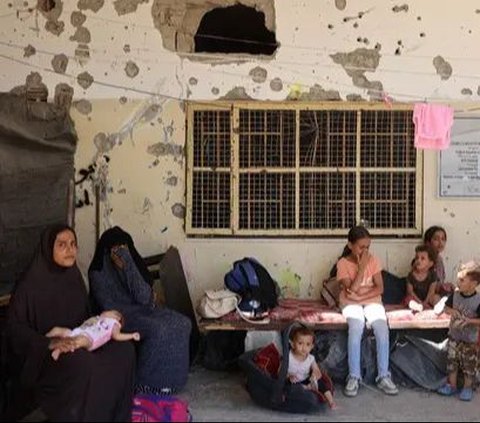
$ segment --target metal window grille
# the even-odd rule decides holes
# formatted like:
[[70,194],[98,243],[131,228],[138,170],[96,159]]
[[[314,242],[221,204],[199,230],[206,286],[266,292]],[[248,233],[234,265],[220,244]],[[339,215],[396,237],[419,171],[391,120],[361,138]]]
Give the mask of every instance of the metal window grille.
[[363,220],[372,233],[384,235],[417,235],[421,233],[422,191],[422,154],[413,147],[414,132],[411,105],[396,105],[390,110],[381,104],[361,103],[298,103],[292,104],[239,102],[233,103],[189,104],[187,122],[188,131],[187,208],[187,233],[194,235],[283,236],[344,235],[350,227]]

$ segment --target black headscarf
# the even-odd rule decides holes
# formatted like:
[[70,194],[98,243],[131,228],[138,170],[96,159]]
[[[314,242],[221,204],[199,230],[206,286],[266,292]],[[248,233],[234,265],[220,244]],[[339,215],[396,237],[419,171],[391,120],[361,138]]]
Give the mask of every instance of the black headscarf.
[[31,265],[16,287],[9,307],[8,326],[8,332],[14,352],[17,356],[22,357],[25,363],[22,374],[25,382],[33,383],[39,375],[42,369],[44,361],[48,354],[49,340],[44,335],[55,326],[67,327],[72,328],[80,324],[89,317],[88,298],[85,285],[81,274],[76,264],[70,267],[61,267],[53,261],[53,248],[57,235],[62,232],[68,230],[75,234],[73,229],[65,225],[55,225],[44,231],[41,241]]
[[127,245],[131,255],[138,269],[146,283],[152,286],[153,282],[152,278],[145,263],[135,247],[132,237],[118,226],[112,228],[105,231],[100,238],[96,248],[94,256],[88,270],[89,275],[93,271],[99,271],[103,270],[104,256],[110,253],[111,248],[118,245]]

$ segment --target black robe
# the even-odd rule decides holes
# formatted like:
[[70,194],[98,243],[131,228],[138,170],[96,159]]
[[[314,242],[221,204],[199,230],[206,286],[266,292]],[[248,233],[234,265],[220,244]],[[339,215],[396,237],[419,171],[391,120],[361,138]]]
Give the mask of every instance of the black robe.
[[53,246],[56,236],[67,227],[55,226],[46,231],[42,238],[41,245],[31,266],[18,285],[10,303],[8,323],[8,335],[14,355],[22,361],[21,381],[25,387],[33,389],[39,406],[51,421],[130,421],[133,390],[135,361],[133,345],[129,342],[111,342],[92,353],[82,349],[61,355],[57,362],[51,358],[49,347],[50,340],[44,336],[54,326],[73,328],[79,325],[90,316],[86,288],[78,267],[62,268],[53,262]]
[[[136,388],[141,392],[145,391],[149,392],[180,391],[187,383],[189,363],[189,343],[192,324],[189,318],[166,307],[158,307],[154,304],[151,278],[145,263],[135,248],[132,237],[117,226],[104,232],[99,240],[93,260],[89,268],[90,293],[100,310],[116,309],[122,313],[125,318],[125,332],[139,332],[142,340],[137,345],[137,363]],[[124,262],[124,268],[120,270],[113,264],[110,254],[112,246],[126,244],[129,250],[120,250],[117,254],[121,256]]]

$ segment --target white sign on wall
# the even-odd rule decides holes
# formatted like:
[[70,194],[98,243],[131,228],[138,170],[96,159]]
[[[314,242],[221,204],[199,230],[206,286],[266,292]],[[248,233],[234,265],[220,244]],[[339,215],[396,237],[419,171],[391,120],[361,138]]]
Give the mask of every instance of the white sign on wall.
[[441,197],[480,197],[480,119],[476,118],[456,118],[452,130],[450,148],[440,152],[440,164],[439,169],[440,181],[439,193]]

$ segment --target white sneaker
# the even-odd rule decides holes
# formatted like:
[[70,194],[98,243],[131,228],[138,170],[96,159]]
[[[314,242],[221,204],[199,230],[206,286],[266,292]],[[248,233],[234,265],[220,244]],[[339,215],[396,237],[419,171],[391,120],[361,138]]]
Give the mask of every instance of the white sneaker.
[[445,296],[441,298],[434,307],[433,309],[435,314],[438,315],[440,315],[444,310],[446,302],[448,298],[449,297]]
[[397,395],[398,393],[398,389],[389,376],[386,376],[382,378],[377,382],[377,387],[382,390],[385,394],[390,395]]
[[419,312],[423,311],[423,306],[422,304],[417,302],[418,301],[411,300],[408,305],[411,310]]
[[352,377],[348,377],[347,382],[344,388],[344,395],[348,397],[354,397],[358,394],[359,384],[359,379]]

